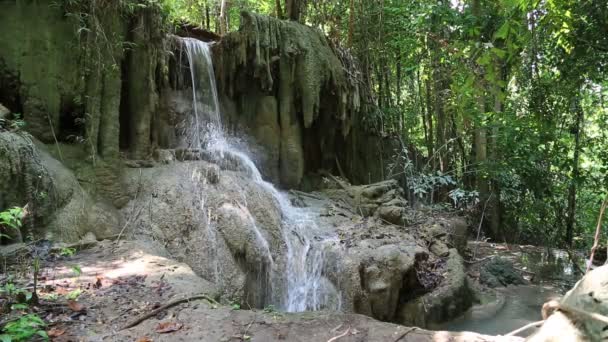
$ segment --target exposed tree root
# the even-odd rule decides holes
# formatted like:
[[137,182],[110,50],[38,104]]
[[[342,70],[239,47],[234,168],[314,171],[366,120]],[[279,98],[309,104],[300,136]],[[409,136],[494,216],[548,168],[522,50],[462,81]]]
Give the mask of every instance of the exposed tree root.
[[417,329],[420,329],[417,327],[411,327],[400,335],[393,341],[396,342],[397,342],[404,338],[407,335]]
[[119,331],[131,328],[150,318],[167,309],[181,303],[186,302],[190,302],[190,301],[203,299],[208,301],[213,304],[220,304],[210,297],[204,294],[196,295],[179,299],[174,300],[169,302],[162,306],[144,315],[143,315],[122,327]]
[[350,332],[351,328],[350,327],[347,329],[341,334],[331,338],[326,342],[332,342],[336,341],[341,338],[345,336]]

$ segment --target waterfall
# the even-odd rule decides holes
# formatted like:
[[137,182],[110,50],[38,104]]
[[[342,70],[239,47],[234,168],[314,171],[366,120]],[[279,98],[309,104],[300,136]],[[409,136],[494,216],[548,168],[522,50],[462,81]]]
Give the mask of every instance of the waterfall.
[[[280,208],[282,216],[282,233],[287,253],[284,270],[276,269],[276,264],[272,262],[271,278],[280,279],[284,294],[283,298],[275,298],[265,305],[274,305],[290,312],[295,312],[327,308],[340,309],[340,294],[330,294],[327,280],[323,275],[325,257],[324,248],[329,243],[337,241],[335,236],[322,232],[316,224],[313,213],[301,208],[294,207],[286,194],[277,190],[271,183],[264,181],[262,175],[251,158],[232,144],[229,137],[222,131],[221,116],[209,44],[192,38],[182,38],[183,46],[187,54],[192,84],[193,104],[193,122],[186,126],[190,129],[188,147],[200,149],[212,154],[215,158],[237,160],[254,182],[258,184],[274,198]],[[263,250],[270,252],[268,244],[254,223],[256,239]]]

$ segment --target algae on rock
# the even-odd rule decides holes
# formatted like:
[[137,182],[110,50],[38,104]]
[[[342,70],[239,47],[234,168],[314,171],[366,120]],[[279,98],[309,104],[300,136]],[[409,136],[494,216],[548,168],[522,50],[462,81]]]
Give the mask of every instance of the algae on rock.
[[[263,125],[272,126],[272,122],[278,122],[280,127],[279,139],[270,141],[254,131],[254,136],[268,151],[279,151],[279,159],[273,167],[279,170],[279,181],[287,187],[298,187],[305,172],[306,147],[304,141],[305,131],[318,128],[313,126],[322,114],[338,124],[326,125],[325,129],[332,130],[338,126],[342,127],[342,136],[348,135],[353,116],[360,110],[358,84],[348,78],[343,65],[327,38],[319,30],[290,21],[282,21],[275,18],[243,12],[240,30],[224,37],[215,51],[215,64],[219,90],[224,95],[223,102],[235,101],[237,106],[224,104],[224,108],[234,108],[234,112],[224,113],[233,121],[242,115],[249,126]],[[263,107],[257,102],[263,99],[268,107],[268,97],[275,97],[277,109],[267,109],[264,117],[267,122],[261,123],[255,108]],[[322,134],[322,139],[332,140],[334,133]],[[323,145],[323,141],[314,143]]]

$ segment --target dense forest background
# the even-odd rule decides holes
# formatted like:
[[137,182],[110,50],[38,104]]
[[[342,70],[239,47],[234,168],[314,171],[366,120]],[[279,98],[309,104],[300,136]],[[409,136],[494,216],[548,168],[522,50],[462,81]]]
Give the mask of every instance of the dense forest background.
[[370,129],[400,139],[403,149],[395,152],[388,177],[400,177],[407,185],[411,204],[449,205],[474,211],[494,238],[551,245],[571,245],[591,242],[608,182],[608,124],[605,100],[607,93],[606,65],[608,61],[608,4],[601,0],[466,0],[410,0],[238,0],[226,1],[204,0],[169,0],[162,3],[173,22],[188,22],[221,34],[238,29],[241,10],[248,10],[306,23],[323,31],[338,50],[353,57],[362,73],[353,76],[371,91],[374,110],[368,110],[363,119]]

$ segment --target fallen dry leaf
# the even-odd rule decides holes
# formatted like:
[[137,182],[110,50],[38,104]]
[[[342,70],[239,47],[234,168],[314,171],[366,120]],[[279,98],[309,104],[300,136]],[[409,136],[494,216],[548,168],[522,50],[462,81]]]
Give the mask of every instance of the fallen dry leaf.
[[136,342],[152,342],[154,341],[150,338],[146,336],[142,337],[141,337],[136,340]]
[[158,333],[167,333],[176,331],[181,329],[183,326],[182,324],[174,322],[160,322],[156,327],[155,331]]
[[48,336],[51,337],[57,337],[63,335],[66,331],[62,329],[55,328],[51,328],[51,329],[47,331]]
[[84,310],[85,309],[83,305],[72,300],[69,300],[67,304],[70,309],[75,312],[80,312]]
[[98,289],[102,287],[102,281],[103,277],[97,276],[96,279],[96,283],[92,286],[97,289]]

